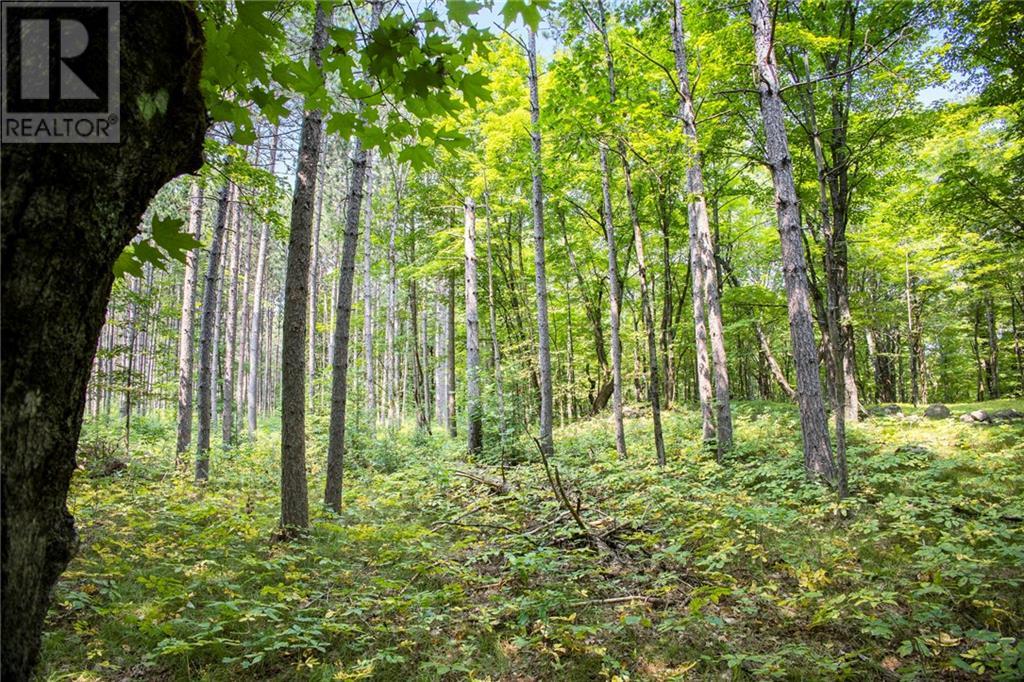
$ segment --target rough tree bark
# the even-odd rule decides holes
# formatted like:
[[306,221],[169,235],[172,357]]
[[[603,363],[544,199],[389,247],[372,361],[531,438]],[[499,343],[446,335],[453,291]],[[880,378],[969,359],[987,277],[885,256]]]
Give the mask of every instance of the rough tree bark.
[[[86,387],[113,280],[112,265],[136,232],[142,214],[157,190],[171,178],[199,168],[206,120],[199,84],[204,38],[194,9],[186,3],[139,3],[120,6],[121,67],[121,142],[117,144],[10,144],[2,147],[2,323],[2,441],[0,551],[2,555],[2,678],[10,681],[27,680],[38,657],[41,631],[51,589],[73,552],[76,531],[65,505],[83,413]],[[162,91],[169,95],[166,111],[146,118],[136,105],[142,95]]]
[[467,197],[465,201],[464,240],[465,268],[465,304],[467,341],[466,350],[467,446],[469,454],[478,454],[482,449],[483,442],[479,376],[479,326],[477,296],[477,266],[475,240],[475,204],[472,198]]
[[[281,527],[285,532],[308,527],[308,494],[305,458],[305,402],[305,350],[311,237],[322,131],[322,113],[314,109],[305,112],[301,134],[292,207],[285,285],[281,366]],[[315,10],[314,28],[309,55],[310,62],[319,70],[322,66],[321,52],[326,44],[328,17],[322,5],[318,0]]]
[[[182,305],[178,352],[178,423],[176,447],[176,456],[179,460],[188,449],[191,443],[193,412],[194,335],[195,313],[195,304],[198,274],[198,254],[196,250],[191,250],[186,255],[185,269],[182,296]],[[189,221],[188,233],[199,239],[202,231],[202,213],[203,191],[198,182],[194,181],[190,187]]]
[[550,352],[550,341],[543,212],[543,170],[541,154],[540,116],[536,51],[536,32],[530,29],[528,37],[529,88],[531,128],[532,168],[532,209],[535,255],[534,260],[538,334],[538,356],[540,375],[540,445],[546,455],[554,455],[552,412],[552,376]]
[[[355,263],[359,234],[359,223],[367,171],[370,163],[369,155],[357,137],[352,143],[351,160],[351,172],[349,180],[336,312],[332,366],[331,406],[324,500],[328,508],[337,513],[341,511],[343,485],[350,333]],[[377,27],[380,14],[380,3],[372,2],[371,32]]]
[[798,399],[804,448],[805,470],[809,477],[831,482],[836,478],[820,381],[817,350],[814,337],[801,232],[800,210],[794,182],[773,42],[772,18],[767,0],[751,0],[750,9],[753,29],[761,113],[766,136],[766,160],[772,175],[775,193],[794,364],[796,369]]
[[[674,0],[673,41],[676,71],[679,82],[679,112],[683,130],[690,144],[687,170],[688,212],[691,240],[691,270],[693,274],[693,295],[695,303],[699,296],[707,304],[694,307],[695,328],[699,339],[702,320],[697,319],[698,313],[707,315],[707,331],[710,331],[711,355],[714,377],[718,457],[732,448],[733,432],[731,412],[729,379],[719,292],[718,274],[711,237],[705,193],[701,155],[699,150],[695,114],[689,80],[687,58],[683,36],[683,16],[680,1]],[[700,359],[701,345],[698,340],[698,368],[703,363],[706,372],[707,358]]]
[[214,339],[219,305],[221,261],[223,252],[231,199],[233,191],[228,183],[220,192],[212,242],[211,243],[202,305],[199,353],[198,415],[197,444],[195,466],[195,481],[207,481],[209,473],[209,453],[211,434],[211,421],[215,407],[213,386],[215,357],[215,344]]

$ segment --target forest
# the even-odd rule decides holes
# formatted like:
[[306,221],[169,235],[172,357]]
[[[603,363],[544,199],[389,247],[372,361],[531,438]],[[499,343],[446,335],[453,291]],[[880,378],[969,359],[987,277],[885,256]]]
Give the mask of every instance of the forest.
[[2,672],[5,680],[1024,680],[1024,2],[1016,0],[177,0],[118,4],[120,140],[113,143],[4,143],[2,214]]

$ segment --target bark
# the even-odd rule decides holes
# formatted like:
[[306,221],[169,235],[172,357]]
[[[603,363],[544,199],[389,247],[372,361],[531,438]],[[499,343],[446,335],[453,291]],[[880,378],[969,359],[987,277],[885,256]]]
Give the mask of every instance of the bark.
[[209,473],[209,454],[211,435],[211,422],[215,408],[214,396],[215,336],[220,294],[220,273],[232,193],[231,187],[227,185],[220,192],[213,236],[211,244],[202,305],[199,354],[200,360],[199,370],[197,447],[195,465],[195,481],[207,481]]
[[[700,356],[707,353],[706,344],[701,342],[701,331],[710,332],[711,358],[714,374],[718,458],[732,447],[733,434],[728,369],[719,292],[718,274],[710,232],[701,158],[696,127],[696,118],[689,81],[687,59],[683,37],[683,16],[679,0],[674,1],[673,37],[676,71],[679,82],[679,113],[684,134],[687,138],[690,148],[687,170],[688,212],[690,227],[691,272],[693,279],[694,320],[697,337],[698,376],[706,440],[708,435],[707,402],[711,396],[706,375],[709,371],[707,358]],[[702,330],[705,312],[707,316],[707,329]]]
[[448,295],[446,323],[446,365],[447,379],[446,384],[447,426],[449,437],[457,438],[456,372],[455,319],[455,275],[453,271],[448,278]]
[[[493,260],[491,240],[491,216],[489,200],[489,193],[485,190],[484,198],[485,204],[486,236],[487,242],[487,269],[489,322],[491,330],[491,348],[498,413],[499,438],[502,446],[502,453],[504,456],[505,428],[505,409],[500,346],[498,338],[493,271]],[[451,369],[450,380],[454,381],[454,349],[452,346]],[[454,302],[452,302],[451,311],[451,326],[454,327]]]
[[[319,246],[322,220],[324,187],[326,159],[320,167],[317,184],[316,214],[312,237],[312,252],[309,276],[308,328],[307,347],[308,397],[312,408],[315,400],[316,356],[316,351],[319,277],[320,251]],[[322,138],[320,153],[322,158],[326,153],[326,145]]]
[[182,3],[139,3],[120,6],[120,91],[122,103],[135,103],[144,93],[169,92],[166,110],[147,120],[135,106],[122,106],[120,144],[14,144],[1,147],[3,187],[0,215],[2,242],[2,380],[0,494],[0,579],[3,605],[0,676],[13,682],[28,679],[38,656],[41,631],[52,587],[74,551],[74,522],[65,505],[84,408],[87,383],[113,280],[112,265],[136,233],[143,211],[160,187],[173,177],[199,168],[206,120],[199,82],[203,53],[202,27],[192,6]]
[[988,400],[1000,398],[999,375],[999,360],[998,337],[996,331],[995,308],[992,296],[988,294],[985,299],[988,345],[988,356],[986,362],[986,381]]
[[754,328],[758,341],[761,354],[765,361],[774,380],[790,400],[796,400],[796,392],[789,383],[786,376],[772,352],[770,343],[768,338],[760,324],[755,323]]
[[235,377],[234,373],[235,363],[238,309],[238,268],[241,246],[241,208],[238,189],[235,185],[231,221],[224,239],[231,239],[231,246],[226,269],[224,285],[226,289],[226,302],[224,338],[224,359],[222,393],[222,442],[225,449],[231,446],[234,440],[234,400],[235,396],[234,385]]
[[[176,458],[180,458],[188,450],[191,443],[193,412],[194,336],[195,304],[198,274],[198,253],[194,249],[186,254],[185,269],[182,294],[181,320],[179,330],[178,359],[178,423],[176,447]],[[190,187],[189,221],[188,233],[197,238],[201,238],[203,191],[198,182],[194,181]]]
[[753,27],[761,112],[766,136],[766,159],[771,171],[775,193],[794,364],[796,369],[798,398],[804,450],[805,470],[809,477],[831,481],[835,480],[835,465],[833,461],[823,400],[809,298],[809,289],[801,235],[800,210],[794,182],[772,38],[772,19],[767,0],[751,0],[750,9]]
[[536,52],[536,33],[531,30],[528,37],[529,87],[531,127],[532,167],[532,210],[533,218],[535,279],[538,335],[538,357],[540,392],[540,446],[546,455],[554,455],[552,426],[552,374],[550,352],[550,342],[543,211],[543,172],[541,148],[540,117]]
[[[359,224],[367,170],[371,161],[360,139],[356,138],[352,143],[351,164],[346,210],[334,334],[334,347],[332,361],[332,379],[329,433],[324,500],[328,508],[337,513],[341,511],[343,486],[350,332],[355,263],[359,234]],[[380,3],[372,2],[373,13],[369,30],[376,29],[380,13]]]
[[464,237],[465,271],[466,355],[466,398],[467,420],[467,447],[470,454],[478,454],[482,451],[483,440],[479,377],[479,326],[477,296],[477,265],[475,239],[475,204],[472,198],[466,198],[465,203]]
[[[257,424],[258,396],[260,352],[261,328],[263,317],[263,300],[265,284],[267,252],[269,237],[269,221],[262,224],[257,254],[256,268],[253,289],[253,304],[248,353],[249,357],[249,371],[247,393],[247,426],[249,439],[254,441]],[[271,149],[269,169],[273,172],[276,162],[279,139],[279,130],[275,128]]]
[[375,430],[377,418],[373,344],[374,344],[374,318],[372,270],[372,249],[371,230],[373,213],[372,200],[372,192],[373,180],[371,172],[371,163],[368,159],[368,177],[366,193],[366,209],[363,233],[363,292],[364,296],[363,343],[363,355],[366,389],[366,410],[368,414],[371,433]]
[[907,323],[911,393],[912,404],[916,406],[920,401],[920,371],[919,360],[920,330],[916,328],[915,321],[917,317],[915,310],[913,290],[914,281],[911,276],[909,262],[910,256],[908,252],[905,261],[905,291],[907,314]]
[[617,251],[610,193],[610,182],[607,155],[607,146],[602,142],[600,146],[600,161],[602,176],[602,189],[605,237],[608,248],[608,273],[609,283],[611,352],[612,358],[612,394],[617,454],[622,458],[627,455],[624,431],[622,391],[620,322],[620,290],[618,274]]
[[388,253],[388,287],[385,336],[385,398],[389,429],[397,426],[399,413],[397,399],[399,374],[396,347],[398,328],[397,289],[397,260],[396,237],[401,211],[402,180],[397,170],[394,171],[394,210],[389,232]]
[[[304,112],[292,206],[285,286],[281,364],[281,526],[286,532],[308,527],[308,494],[306,468],[306,439],[305,426],[306,400],[305,381],[306,377],[305,352],[311,238],[322,132],[322,113],[315,109]],[[322,5],[318,0],[315,10],[314,28],[309,55],[310,62],[318,71],[322,66],[321,52],[326,44],[328,17]]]

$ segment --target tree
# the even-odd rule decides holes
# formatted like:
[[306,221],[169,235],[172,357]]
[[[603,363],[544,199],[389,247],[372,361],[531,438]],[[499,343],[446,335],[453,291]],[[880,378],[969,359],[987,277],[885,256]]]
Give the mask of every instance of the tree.
[[767,0],[751,0],[750,11],[753,26],[759,96],[762,121],[764,127],[766,160],[772,175],[787,297],[792,350],[797,377],[797,397],[801,420],[805,467],[808,476],[832,482],[836,476],[822,394],[809,299],[809,288],[803,251],[800,212],[786,130],[772,35],[772,17]]
[[[176,455],[180,458],[189,448],[191,442],[193,410],[194,339],[195,303],[198,274],[198,256],[195,250],[190,250],[186,256],[182,295],[182,306],[178,352],[178,426],[176,448]],[[203,191],[198,182],[193,182],[190,188],[189,207],[189,224],[188,233],[199,239],[202,231],[202,213]]]
[[528,33],[527,53],[529,68],[529,82],[532,161],[532,214],[533,218],[535,279],[538,333],[538,361],[540,372],[540,444],[546,455],[554,454],[552,428],[552,386],[546,266],[545,253],[544,222],[543,169],[541,154],[540,112],[537,77],[536,32],[531,29]]
[[85,403],[85,390],[114,277],[112,266],[136,232],[143,212],[159,188],[175,176],[198,169],[206,122],[199,84],[204,40],[196,13],[189,4],[145,3],[120,7],[121,100],[126,103],[159,90],[170,93],[164,112],[148,118],[131,105],[121,108],[120,143],[81,145],[31,144],[3,145],[2,239],[4,247],[2,283],[2,470],[0,486],[2,564],[2,676],[8,680],[27,680],[38,656],[41,630],[52,587],[72,554],[75,539],[74,522],[65,505]]
[[195,481],[200,482],[207,481],[209,474],[209,454],[211,434],[211,419],[215,408],[213,378],[215,359],[214,333],[217,321],[220,293],[221,260],[225,244],[227,227],[231,205],[235,197],[235,186],[228,182],[220,191],[207,271],[202,304],[199,354],[200,358],[198,396],[198,424],[195,466]]
[[[359,223],[364,193],[364,185],[370,164],[370,157],[357,137],[352,143],[351,174],[349,180],[343,243],[338,287],[333,349],[331,403],[325,494],[324,500],[328,508],[337,513],[341,511],[344,464],[350,332],[355,263],[359,234]],[[370,31],[374,30],[379,22],[381,3],[373,1]],[[361,102],[358,108],[361,114],[362,108]]]
[[464,207],[465,294],[465,308],[467,341],[466,348],[467,444],[468,452],[473,455],[481,453],[483,442],[479,374],[479,323],[477,301],[477,272],[475,220],[475,203],[472,198],[466,197]]
[[696,339],[697,367],[705,441],[715,434],[715,426],[710,418],[710,374],[707,350],[707,329],[710,328],[715,391],[715,407],[717,411],[717,444],[719,457],[731,448],[733,439],[728,368],[725,347],[717,270],[709,225],[701,155],[697,136],[696,117],[692,99],[684,38],[683,17],[680,0],[674,0],[672,27],[676,71],[679,91],[679,115],[689,146],[687,170],[688,216],[690,235],[690,262],[692,281],[693,310]]
[[[282,397],[281,420],[281,527],[285,533],[308,527],[308,496],[305,458],[305,349],[310,258],[310,244],[322,134],[322,115],[319,109],[310,109],[304,113],[292,206],[285,286],[281,374]],[[317,1],[309,57],[310,62],[318,70],[323,67],[321,54],[326,44],[328,17],[321,3]]]

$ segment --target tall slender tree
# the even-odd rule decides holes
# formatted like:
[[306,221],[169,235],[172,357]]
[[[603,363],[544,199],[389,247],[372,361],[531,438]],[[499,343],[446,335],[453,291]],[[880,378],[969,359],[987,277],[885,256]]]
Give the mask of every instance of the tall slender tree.
[[[308,494],[306,468],[305,429],[306,394],[305,389],[305,353],[311,236],[322,133],[322,113],[316,108],[304,112],[292,206],[285,286],[281,370],[281,457],[281,527],[287,532],[308,527]],[[314,24],[309,56],[310,65],[319,72],[322,67],[322,52],[327,42],[328,17],[320,1],[315,6]]]
[[[356,137],[351,145],[351,171],[349,179],[337,301],[333,348],[330,422],[324,500],[328,508],[335,512],[340,512],[342,503],[348,382],[349,352],[352,300],[354,283],[355,259],[358,247],[359,227],[366,176],[370,160],[361,140]],[[370,30],[376,30],[380,15],[381,2],[373,1]],[[358,107],[362,112],[362,102]]]
[[530,104],[532,163],[531,167],[532,181],[532,205],[535,277],[538,341],[538,362],[540,377],[540,445],[547,455],[554,454],[552,414],[552,378],[545,248],[544,220],[543,171],[541,152],[540,114],[536,47],[536,32],[531,29],[528,33],[529,92]]
[[710,330],[711,356],[714,372],[718,456],[731,448],[733,441],[729,378],[720,300],[718,277],[710,231],[700,151],[685,48],[683,15],[680,0],[675,0],[672,25],[676,72],[679,89],[679,117],[690,148],[687,167],[688,216],[690,230],[690,254],[694,307],[694,318],[697,341],[698,380],[704,417],[705,438],[708,434],[707,403],[710,397],[707,378],[708,366],[706,335]]
[[479,375],[479,324],[477,300],[477,271],[475,221],[475,202],[470,196],[465,199],[464,220],[465,284],[465,304],[467,341],[466,348],[466,389],[467,433],[468,453],[477,454],[482,450],[483,441]]
[[213,235],[211,243],[202,304],[199,353],[200,359],[197,403],[198,415],[197,442],[195,465],[195,481],[206,481],[209,476],[209,459],[211,419],[214,408],[213,402],[214,330],[216,325],[222,255],[232,191],[227,183],[221,190],[219,195]]
[[[178,423],[176,447],[176,456],[179,458],[187,452],[191,443],[193,412],[194,347],[195,305],[198,275],[198,251],[191,250],[186,253],[185,269],[182,290],[182,302],[178,349]],[[193,181],[190,187],[188,233],[197,239],[201,239],[202,227],[203,190],[198,181]]]
[[750,11],[753,28],[757,79],[761,113],[765,134],[766,160],[772,175],[775,194],[793,357],[797,378],[797,397],[801,420],[805,466],[807,476],[831,482],[836,477],[819,374],[818,354],[812,324],[809,289],[801,233],[801,218],[786,130],[773,41],[773,20],[767,0],[751,0]]
[[[263,315],[263,301],[265,284],[267,253],[269,238],[269,221],[264,220],[261,229],[258,247],[252,294],[253,298],[248,347],[249,370],[247,392],[247,428],[249,440],[254,439],[257,426],[258,403],[260,351]],[[269,161],[269,170],[273,174],[276,165],[279,137],[279,127],[274,128]]]

